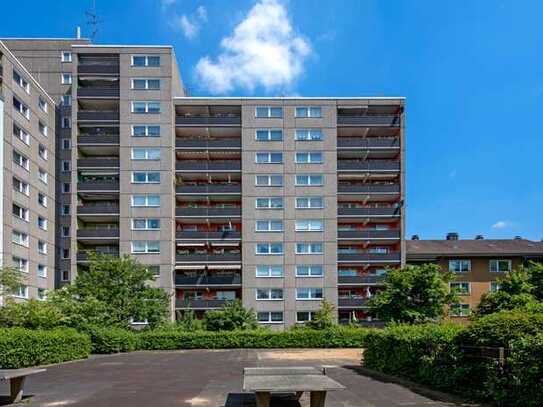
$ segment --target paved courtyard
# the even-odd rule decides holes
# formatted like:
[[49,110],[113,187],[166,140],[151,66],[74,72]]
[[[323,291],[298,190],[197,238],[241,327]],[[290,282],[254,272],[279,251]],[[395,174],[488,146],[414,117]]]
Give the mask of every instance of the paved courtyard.
[[[269,366],[326,366],[328,375],[345,386],[347,390],[328,393],[326,407],[450,406],[458,404],[430,399],[400,385],[379,381],[363,375],[356,370],[360,360],[360,351],[356,350],[241,350],[197,350],[170,352],[140,352],[107,356],[96,356],[88,360],[52,366],[45,373],[29,377],[24,393],[34,395],[24,400],[22,405],[54,407],[58,406],[99,407],[115,406],[146,407],[170,406],[175,407],[229,407],[254,406],[254,400],[241,394],[243,367]],[[300,401],[302,406],[310,405],[308,398],[305,394]],[[8,388],[3,382],[0,386],[0,394],[7,394]],[[285,403],[277,403],[284,407]]]

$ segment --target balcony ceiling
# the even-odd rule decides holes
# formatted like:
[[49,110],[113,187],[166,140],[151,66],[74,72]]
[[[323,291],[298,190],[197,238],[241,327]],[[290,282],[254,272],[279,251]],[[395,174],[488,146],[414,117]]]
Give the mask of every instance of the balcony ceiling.
[[233,127],[175,127],[175,133],[177,137],[200,138],[219,138],[223,137],[227,138],[240,137],[241,139],[241,129]]
[[113,145],[83,145],[81,144],[77,146],[79,152],[86,157],[110,157],[114,156],[119,157],[119,146]]
[[180,151],[176,151],[176,156],[178,160],[241,160],[241,155],[240,151]]
[[208,105],[175,105],[175,109],[176,115],[182,116],[187,115],[199,115],[203,116],[224,115],[230,114],[241,115],[241,106],[237,105],[223,105],[225,106],[215,105],[210,106]]

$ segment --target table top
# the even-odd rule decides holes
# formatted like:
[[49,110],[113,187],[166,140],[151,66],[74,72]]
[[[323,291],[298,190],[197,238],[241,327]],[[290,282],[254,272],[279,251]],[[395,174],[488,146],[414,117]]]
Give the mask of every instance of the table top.
[[46,370],[47,369],[29,368],[22,368],[20,369],[0,369],[0,380],[8,380],[14,378],[25,376],[38,373],[45,372]]
[[339,383],[327,376],[322,374],[302,374],[290,375],[286,374],[284,375],[252,375],[244,376],[243,390],[250,392],[287,392],[310,391],[323,391],[342,390],[346,388]]

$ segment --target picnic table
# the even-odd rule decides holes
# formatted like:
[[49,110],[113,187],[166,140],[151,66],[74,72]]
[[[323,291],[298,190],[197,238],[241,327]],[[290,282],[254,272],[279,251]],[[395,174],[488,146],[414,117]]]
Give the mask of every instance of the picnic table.
[[40,373],[46,371],[46,369],[28,368],[23,368],[19,369],[0,369],[0,381],[10,381],[10,392],[9,403],[15,403],[21,401],[23,394],[24,383],[27,376],[34,374]]
[[247,392],[255,392],[257,407],[269,407],[272,393],[293,393],[298,400],[304,392],[310,392],[310,407],[324,407],[327,391],[340,390],[346,389],[344,386],[327,376],[324,369],[318,369],[314,367],[265,367],[261,368],[244,368],[244,373],[243,390]]

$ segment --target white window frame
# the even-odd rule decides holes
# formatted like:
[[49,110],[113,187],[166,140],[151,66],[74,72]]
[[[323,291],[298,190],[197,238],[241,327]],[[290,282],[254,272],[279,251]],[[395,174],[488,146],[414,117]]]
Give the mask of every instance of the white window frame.
[[[160,230],[160,219],[156,218],[133,218],[131,221],[131,229],[135,231],[156,231]],[[145,225],[144,227],[137,227],[136,224],[138,221],[142,221],[146,224]],[[157,221],[158,223],[156,228],[150,227],[150,225],[153,221]]]
[[63,138],[61,142],[61,146],[62,150],[67,150],[71,149],[71,139],[67,138]]
[[[448,267],[449,271],[455,274],[461,274],[471,272],[471,260],[469,259],[450,259],[448,263]],[[454,262],[460,262],[460,271],[455,271],[453,266]],[[468,269],[467,270],[463,270],[463,266],[464,262],[468,265]]]
[[[267,106],[256,106],[255,109],[255,118],[271,118],[282,119],[284,114],[283,107],[283,106],[278,105],[272,106],[274,105],[271,105]],[[267,109],[267,115],[261,116],[258,115],[259,108],[260,109]],[[272,115],[272,111],[278,109],[280,109],[281,113],[280,116],[274,116]]]
[[[46,208],[48,205],[48,200],[46,195],[40,192],[39,194],[38,192],[38,204]],[[43,202],[40,202],[40,198],[41,200]],[[41,199],[42,198],[44,199]]]
[[[158,125],[132,125],[131,128],[131,136],[134,137],[160,137],[160,125],[156,124]],[[142,127],[146,130],[144,135],[137,135],[135,132],[135,128],[137,128],[138,127]],[[149,132],[149,128],[152,128],[158,128],[158,134],[152,134]]]
[[69,216],[71,213],[71,205],[69,204],[63,204],[62,207],[62,215],[65,216]]
[[[324,155],[322,151],[301,151],[295,153],[295,160],[296,164],[322,164],[324,161]],[[308,156],[307,157],[307,161],[302,161],[300,158],[304,155]],[[314,159],[314,157],[318,157],[320,154],[320,159]]]
[[[259,220],[255,220],[255,232],[259,233],[266,232],[282,232],[284,231],[284,227],[283,220],[281,219],[257,219]],[[265,224],[267,226],[266,230],[259,227]],[[279,225],[280,225],[280,228],[274,228]]]
[[[161,89],[161,82],[160,78],[132,78],[131,81],[131,89],[134,90],[157,90],[157,91]],[[158,81],[158,87],[156,88],[149,88],[149,81]],[[135,87],[136,80],[137,81],[144,81],[145,86],[143,87],[145,88],[139,88]]]
[[471,285],[469,281],[451,281],[453,282],[449,282],[449,291],[452,292],[453,292],[454,286],[459,286],[468,284],[467,285],[467,292],[463,292],[457,291],[457,295],[462,296],[467,296],[471,295]]
[[62,116],[61,121],[61,128],[66,129],[70,129],[71,127],[71,117],[69,116]]
[[[12,215],[21,220],[27,222],[29,222],[29,213],[30,213],[29,209],[22,206],[17,203],[13,202],[15,203],[12,203]],[[19,214],[17,214],[13,213],[13,206],[17,206]]]
[[61,62],[64,63],[71,63],[72,61],[72,52],[68,51],[61,51]]
[[[12,243],[28,248],[29,246],[29,235],[26,233],[13,229],[12,232]],[[20,237],[20,239],[15,239],[16,236]]]
[[[13,106],[16,111],[17,111],[24,117],[28,120],[30,120],[30,111],[29,107],[18,98],[15,96],[13,96]],[[18,108],[14,105],[18,104],[20,108]]]
[[[131,241],[131,253],[134,254],[160,254],[160,241],[158,240],[134,240],[136,241]],[[143,251],[137,250],[135,248],[135,243],[142,243],[144,247],[143,246]],[[152,250],[150,250],[151,242],[154,246],[155,243],[158,244],[158,251]]]
[[[280,256],[284,255],[284,244],[281,242],[257,242],[255,245],[255,255],[260,256]],[[267,245],[268,249],[266,253],[259,253],[258,248],[259,245]],[[282,251],[278,252],[272,252],[272,246],[275,245],[280,245]]]
[[[307,106],[296,106],[295,109],[295,117],[298,118],[322,118],[322,106],[316,106],[311,105]],[[299,111],[299,110],[303,109],[307,110],[305,115],[301,115]]]
[[40,134],[45,137],[48,137],[48,126],[41,121],[39,121],[38,124]]
[[[138,68],[151,67],[160,67],[161,65],[161,56],[159,55],[147,55],[135,54],[131,56],[131,66],[134,67]],[[145,58],[145,61],[144,65],[138,65],[134,64],[134,58],[136,57],[141,57]],[[149,65],[149,60],[150,56],[152,58],[158,58],[158,65]]]
[[[255,265],[255,278],[284,278],[284,269],[283,265]],[[280,270],[280,274],[276,273]]]
[[62,97],[61,102],[62,106],[71,106],[72,104],[72,95],[62,95]]
[[[261,210],[283,210],[284,208],[284,198],[282,197],[257,197],[255,200],[255,208]],[[280,199],[281,201],[281,206],[279,207],[275,207],[271,206],[272,200],[274,200],[275,199]],[[268,202],[268,206],[264,207],[260,206],[258,206],[258,201],[260,200],[267,200]]]
[[295,232],[324,232],[324,221],[321,219],[296,219],[295,222]]
[[29,158],[25,156],[25,155],[14,149],[12,155],[14,164],[18,165],[19,166],[27,171],[29,171],[30,167],[30,162]]
[[[131,182],[134,184],[160,184],[160,171],[132,171],[131,176]],[[136,181],[135,179],[135,175],[137,174],[145,174],[145,181]],[[149,181],[149,175],[152,174],[158,174],[159,176],[159,177],[158,181]]]
[[[304,264],[300,265],[296,265],[295,268],[295,273],[296,277],[303,278],[323,278],[324,276],[324,266],[320,264]],[[307,268],[308,272],[308,274],[301,274],[300,271],[301,268]],[[318,273],[317,270],[321,270]]]
[[48,251],[47,243],[45,241],[39,240],[38,241],[37,250],[39,254],[46,255]]
[[[257,313],[257,319],[259,324],[283,324],[284,322],[284,315],[283,311],[261,311]],[[281,314],[281,320],[272,320],[272,314]],[[262,314],[268,314],[268,318],[266,321],[260,320],[260,315],[264,315]]]
[[23,284],[17,287],[17,289],[18,291],[13,293],[12,296],[16,298],[27,299],[29,298],[28,290],[28,286]]
[[[256,288],[255,291],[255,297],[256,301],[283,301],[284,299],[284,289],[282,288],[272,288],[265,287],[261,288]],[[280,297],[278,297],[272,298],[272,292],[274,292],[275,291],[280,292]],[[259,297],[259,292],[264,292],[268,295],[264,298]]]
[[[296,197],[295,200],[295,208],[298,209],[324,209],[324,197],[320,196],[304,196],[300,197]],[[321,205],[319,206],[313,206],[312,202],[317,199],[320,200]],[[307,200],[308,206],[301,206],[300,204],[301,200]]]
[[[40,263],[40,264],[37,265],[37,276],[41,278],[47,278],[48,271],[46,265]],[[40,273],[40,267],[42,271]]]
[[70,237],[70,226],[66,225],[62,225],[61,228],[61,237],[65,238],[66,237]]
[[43,301],[47,299],[47,290],[43,288],[39,287],[38,289],[37,287],[37,299]]
[[[489,272],[492,273],[507,273],[512,271],[512,261],[509,259],[490,259],[489,262]],[[508,265],[508,269],[504,271],[500,271],[500,263],[507,263]],[[494,261],[496,265],[496,270],[492,270],[492,265]]]
[[[295,245],[295,253],[298,255],[323,255],[324,253],[324,242],[296,242]],[[306,252],[299,251],[299,245],[308,245],[310,251]],[[322,251],[318,252],[314,250],[314,245],[321,245]]]
[[[132,148],[131,149],[131,160],[138,161],[157,161],[161,159],[161,149],[159,148],[141,147],[134,147]],[[150,157],[150,152],[157,152],[159,156],[155,157]],[[136,157],[136,153],[143,153],[143,158]]]
[[[25,79],[23,75],[20,74],[17,70],[13,69],[13,81],[20,87],[28,94],[30,94],[30,87],[29,82]],[[17,77],[19,78],[17,80],[16,76]]]
[[29,147],[30,144],[30,134],[20,126],[14,122],[13,125],[13,135],[19,140]]
[[46,218],[39,216],[38,215],[37,222],[38,228],[42,230],[47,231],[48,227],[48,222]]
[[[29,184],[23,181],[16,177],[12,177],[12,185],[14,190],[26,196],[29,196],[30,192],[30,188]],[[14,181],[18,182],[21,188],[17,188]]]
[[[284,183],[284,178],[282,174],[256,174],[255,177],[255,186],[258,187],[283,187]],[[266,183],[268,184],[259,184],[258,180],[263,177],[267,177],[268,182]],[[273,185],[272,180],[277,177],[280,177],[282,183],[278,184],[274,184]]]
[[[296,323],[301,324],[312,321],[314,319],[316,311],[297,311],[296,314]],[[308,315],[308,319],[306,320],[300,320],[299,318],[299,314],[305,314],[307,313]]]
[[71,73],[63,72],[61,74],[61,84],[64,85],[71,85],[73,81],[72,75]]
[[[279,151],[275,151],[270,152],[255,152],[255,163],[258,164],[282,164],[283,162],[283,153]],[[273,156],[278,156],[280,157],[279,161],[272,161],[272,157],[275,157]],[[265,158],[265,161],[259,161],[259,157],[264,158]]]
[[46,184],[48,183],[48,174],[45,170],[40,167],[38,169],[38,177],[42,183]]
[[[457,304],[451,304],[449,307],[449,316],[456,317],[466,317],[470,315],[471,313],[471,308],[469,304],[463,303],[459,303]],[[453,312],[453,307],[456,306],[460,306],[460,312]],[[465,311],[467,308],[467,314]]]
[[60,281],[61,281],[65,282],[70,281],[70,270],[61,270],[60,277]]
[[[324,293],[323,288],[319,287],[299,287],[297,288],[296,289],[296,300],[299,301],[314,301],[316,300],[321,301],[324,297]],[[308,294],[308,297],[306,297],[300,296],[300,292],[307,290]],[[319,289],[320,291],[320,296],[316,296],[316,295]]]
[[[255,141],[260,142],[282,142],[283,140],[283,130],[278,128],[260,128],[255,130]],[[280,139],[272,139],[272,134],[274,134],[275,133],[280,133]],[[259,133],[266,133],[266,138],[262,139],[261,140],[258,136]]]
[[[132,101],[131,104],[131,113],[134,114],[160,114],[162,111],[162,105],[160,101]],[[134,107],[138,104],[144,104],[144,111],[136,111]],[[150,111],[149,107],[151,106],[149,105],[155,105],[158,104],[158,111]]]
[[299,128],[295,130],[295,141],[305,142],[310,141],[323,141],[324,137],[324,134],[321,129],[317,128]]
[[[157,208],[161,206],[160,199],[160,195],[156,194],[135,194],[131,196],[131,207],[136,207],[134,208],[140,207],[144,207]],[[136,205],[134,202],[136,197],[144,197],[145,201],[145,205]],[[149,205],[149,197],[158,197],[158,205]]]
[[[306,187],[317,186],[323,186],[324,184],[324,175],[320,174],[295,174],[295,186],[302,186]],[[298,177],[307,177],[308,181],[308,184],[300,183]],[[321,182],[319,183],[313,183],[312,179],[314,178],[312,177],[321,177]]]
[[71,171],[71,161],[69,160],[62,160],[61,163],[61,171],[65,173]]
[[20,272],[25,273],[29,273],[29,260],[21,257],[16,256],[12,256],[12,261],[14,265],[14,268],[18,269]]
[[48,159],[48,151],[46,146],[40,143],[38,146],[38,156],[45,161],[49,160]]
[[489,284],[489,292],[496,292],[500,290],[501,286],[501,284],[497,281],[491,281]]

